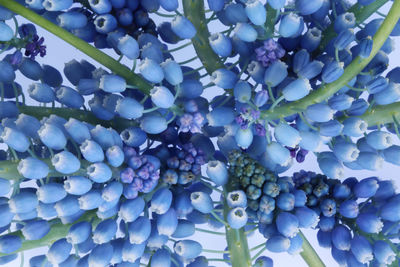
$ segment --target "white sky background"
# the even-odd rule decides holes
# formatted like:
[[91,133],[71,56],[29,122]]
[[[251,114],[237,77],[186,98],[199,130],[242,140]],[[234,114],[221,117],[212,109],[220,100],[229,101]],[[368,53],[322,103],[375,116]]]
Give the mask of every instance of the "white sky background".
[[[51,65],[61,71],[65,63],[73,59],[79,60],[84,58],[93,64],[95,62],[73,47],[43,30],[38,28],[39,35],[45,37],[45,44],[47,47],[47,54],[45,58],[37,58],[39,62]],[[347,168],[345,177],[354,176],[360,179],[371,176],[377,176],[383,179],[391,179],[395,180],[397,185],[400,185],[400,177],[397,176],[400,172],[400,167],[385,163],[384,167],[379,171],[375,172],[369,171],[353,171]],[[283,267],[296,265],[296,267],[308,266],[300,256],[292,256],[286,253],[276,254],[266,252],[262,255],[271,256],[274,260],[275,266]],[[200,242],[204,248],[222,250],[226,247],[226,242],[223,237],[200,233],[191,238]],[[320,248],[316,240],[316,231],[308,230],[304,232],[327,266],[337,266],[336,262],[332,259],[329,249]],[[294,164],[292,168],[284,174],[288,175],[301,169],[310,170],[320,172],[315,157],[309,153],[306,160],[303,164]],[[173,54],[177,62],[183,61],[194,56],[194,51],[192,47],[189,47]],[[400,59],[400,49],[393,52],[390,56],[390,67],[392,68],[399,65]],[[249,240],[249,247],[253,247],[265,241],[263,237],[257,234],[252,236]],[[223,90],[212,86],[205,91],[204,96],[210,98],[222,92]],[[25,252],[25,262],[24,266],[29,266],[28,262],[30,257],[45,252],[43,249]],[[28,80],[18,73],[17,80],[23,87],[26,91],[28,85],[33,82]],[[213,33],[227,29],[214,22],[209,28]],[[163,18],[156,16],[152,16],[157,24],[165,20],[171,20],[168,18]],[[219,258],[221,255],[204,253],[204,255],[210,258]],[[188,65],[195,68],[201,66],[198,60]],[[18,260],[4,266],[11,267],[19,266]],[[220,266],[228,266],[224,263],[214,262],[209,265]],[[390,5],[386,5],[381,11],[386,14]],[[123,60],[128,66],[132,66],[132,62],[127,60]],[[400,48],[400,40],[396,40],[397,47]],[[64,79],[64,85],[70,85],[68,81]],[[181,41],[178,45],[186,43],[188,41]],[[200,225],[201,228],[206,228],[206,225]],[[204,84],[209,83],[205,78]],[[110,51],[117,58],[116,54]],[[166,11],[159,10],[164,13]],[[29,104],[29,97],[27,98]]]

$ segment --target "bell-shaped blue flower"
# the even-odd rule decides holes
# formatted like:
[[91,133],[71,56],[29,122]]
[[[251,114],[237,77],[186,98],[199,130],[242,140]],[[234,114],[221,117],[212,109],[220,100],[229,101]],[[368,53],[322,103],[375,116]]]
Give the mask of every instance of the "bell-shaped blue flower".
[[67,142],[66,138],[62,130],[57,126],[54,124],[46,123],[39,129],[38,133],[41,140],[46,146],[52,149],[59,150],[64,148]]
[[214,33],[216,34],[212,34],[209,38],[209,42],[212,49],[215,53],[221,57],[227,57],[231,55],[232,51],[232,43],[229,37],[228,37],[221,33]]
[[299,222],[299,227],[304,228],[312,228],[316,227],[319,221],[319,217],[317,213],[314,210],[307,207],[300,207],[295,209],[295,215],[297,218]]
[[139,70],[143,77],[147,80],[152,83],[160,83],[164,78],[164,74],[163,70],[160,65],[153,60],[148,58],[144,58],[139,65]]
[[230,208],[240,207],[245,208],[247,207],[247,197],[244,191],[240,190],[237,190],[229,192],[226,198],[227,203]]
[[175,231],[177,227],[178,223],[177,215],[174,209],[170,208],[167,212],[157,216],[156,220],[157,222],[157,229],[159,234],[162,235],[171,236]]
[[111,244],[109,243],[106,243],[95,246],[89,254],[88,262],[88,266],[105,266],[109,264],[111,259],[112,259],[113,253],[113,248]]
[[76,143],[81,144],[87,139],[91,138],[89,129],[88,128],[84,123],[80,121],[73,118],[70,118],[67,123],[64,124],[65,129],[68,133],[69,135]]
[[285,123],[280,123],[279,125],[275,127],[275,130],[274,135],[277,141],[282,144],[289,147],[296,147],[299,143],[301,139],[299,132],[294,128]]
[[48,222],[44,220],[35,220],[27,222],[21,230],[22,234],[26,240],[37,240],[43,238],[50,230],[50,226]]
[[302,78],[295,80],[283,88],[282,92],[286,101],[295,101],[300,99],[307,95],[311,89],[311,86],[308,79]]
[[269,238],[266,243],[266,248],[270,251],[276,253],[286,252],[289,249],[290,245],[290,239],[282,235],[277,235],[279,234],[275,235],[274,235]]
[[298,234],[299,228],[299,221],[296,216],[290,213],[286,212],[282,212],[280,213],[279,213],[276,219],[276,225],[279,232],[281,234],[286,237],[292,238],[293,237]]
[[0,41],[4,42],[8,42],[9,41],[13,38],[14,34],[12,29],[5,23],[4,22],[0,22]]
[[352,253],[358,261],[364,264],[366,264],[370,262],[374,257],[373,256],[373,252],[372,247],[368,240],[363,236],[359,235],[355,235],[352,240],[351,243],[351,251]]
[[396,83],[390,82],[388,86],[383,90],[375,94],[373,99],[375,100],[376,104],[381,105],[385,105],[393,103],[397,101],[400,97],[400,84]]
[[222,186],[226,184],[228,180],[228,173],[226,165],[223,162],[219,161],[209,161],[208,163],[206,172],[208,177],[218,186]]
[[385,265],[389,265],[393,263],[396,259],[395,254],[390,246],[387,242],[380,240],[374,242],[373,247],[373,254],[376,260],[380,263]]
[[318,160],[318,164],[322,172],[326,175],[331,178],[336,179],[342,178],[344,174],[344,170],[342,164],[335,158],[319,158]]
[[62,151],[62,152],[56,154],[51,160],[52,164],[57,171],[64,174],[71,174],[79,170],[80,166],[80,162],[76,157],[75,155],[70,152],[66,151]]
[[332,239],[332,243],[337,249],[346,251],[350,250],[351,246],[351,234],[349,230],[346,226],[340,225],[338,225],[333,229],[331,237]]
[[65,237],[54,242],[50,247],[47,253],[47,257],[49,261],[53,264],[58,264],[66,260],[69,256],[70,252],[72,249],[72,245],[66,241]]
[[229,70],[225,69],[216,69],[212,74],[210,78],[213,83],[220,87],[224,89],[233,89],[238,79],[236,74],[233,72]]
[[134,199],[130,199],[122,203],[120,208],[119,215],[125,222],[132,222],[136,220],[143,211],[145,204],[144,200],[140,197],[138,197]]
[[366,136],[366,140],[368,144],[369,145],[373,148],[377,150],[382,150],[387,148],[391,146],[393,141],[391,136],[389,133],[382,131],[372,131]]
[[151,201],[151,210],[157,214],[162,214],[166,212],[167,212],[171,205],[172,201],[172,193],[168,188],[164,187],[159,189],[153,194]]
[[165,118],[160,115],[156,114],[152,114],[154,115],[150,115],[144,116],[142,120],[140,125],[141,129],[147,133],[152,134],[158,134],[164,131],[167,127],[167,122]]
[[184,39],[189,39],[193,38],[196,34],[196,29],[190,20],[182,16],[177,16],[172,20],[171,24],[171,28],[173,32],[181,38]]
[[88,179],[82,176],[70,176],[64,182],[64,188],[69,194],[76,195],[82,195],[88,192],[92,187],[92,182]]
[[117,224],[115,220],[111,219],[107,219],[107,220],[102,221],[98,224],[93,232],[93,239],[94,243],[98,244],[102,244],[107,243],[112,239],[113,239],[117,231]]
[[151,231],[151,225],[150,221],[147,217],[141,216],[134,221],[128,224],[129,241],[133,244],[140,244],[144,242],[149,238]]
[[234,229],[238,229],[244,227],[246,224],[248,220],[248,216],[244,208],[240,207],[236,207],[229,211],[228,215],[227,216],[227,221],[230,227]]
[[57,183],[48,183],[41,186],[37,189],[37,194],[36,192],[39,201],[43,203],[54,203],[64,198],[67,194],[63,186],[63,184]]
[[235,138],[237,145],[243,149],[247,149],[251,144],[254,136],[252,130],[249,128],[245,129],[239,128],[236,133],[235,136]]
[[323,69],[321,79],[326,83],[331,83],[335,81],[341,77],[344,72],[344,64],[343,62],[331,61],[325,65]]
[[169,108],[173,105],[175,100],[174,96],[170,91],[169,89],[163,86],[158,86],[153,88],[150,92],[151,99],[155,106],[159,107],[160,108]]
[[92,232],[92,227],[90,223],[86,221],[82,221],[75,224],[71,226],[66,237],[67,241],[72,244],[79,244],[87,240],[91,234]]
[[367,212],[369,213],[362,213],[357,216],[356,222],[358,227],[363,231],[367,233],[376,234],[380,233],[383,227],[383,223],[382,221],[376,214]]
[[67,217],[65,216],[70,216],[75,214],[80,211],[79,203],[77,197],[70,195],[69,195],[64,198],[56,203],[54,206],[57,212],[58,216]]
[[0,252],[6,254],[12,253],[13,252],[19,249],[22,245],[22,241],[20,237],[19,236],[9,235],[2,235],[0,238]]
[[192,259],[196,257],[202,252],[202,248],[201,244],[195,241],[191,240],[181,240],[177,242],[176,242],[174,246],[174,250],[176,254],[185,259]]
[[318,104],[313,104],[308,106],[305,112],[305,115],[311,120],[317,122],[326,122],[332,119],[333,117],[333,111],[328,105],[320,103],[316,103]]
[[270,86],[273,87],[277,86],[279,84],[286,78],[288,74],[287,69],[288,67],[284,62],[280,61],[274,61],[265,71],[264,78],[264,82]]
[[22,191],[19,193],[14,195],[10,198],[8,202],[11,212],[16,213],[26,213],[31,211],[35,209],[38,204],[38,200],[36,194],[33,192],[26,191]]
[[338,142],[336,143],[335,143],[332,150],[336,157],[340,160],[344,162],[351,162],[356,160],[360,152],[355,144],[348,142]]
[[268,155],[272,160],[274,162],[277,164],[284,166],[287,166],[290,162],[291,158],[289,150],[284,147],[278,143],[276,142],[272,142],[267,145],[266,152]]
[[92,162],[100,162],[104,160],[104,154],[101,146],[96,142],[92,140],[86,140],[81,144],[80,149],[80,150],[83,156],[87,161]]
[[289,38],[293,36],[299,31],[302,21],[298,15],[294,13],[290,13],[288,14],[283,16],[280,22],[279,31],[279,32],[282,37]]
[[171,59],[166,59],[161,65],[165,78],[171,85],[175,86],[183,82],[183,74],[180,65],[176,62]]
[[125,56],[132,60],[138,58],[139,54],[139,46],[136,40],[129,35],[124,35],[124,36],[118,39],[118,43],[117,47],[120,52]]
[[303,15],[309,15],[317,11],[321,8],[323,4],[323,0],[310,1],[304,0],[296,0],[295,5],[296,3],[296,9]]
[[262,25],[265,23],[266,19],[266,10],[262,3],[258,0],[251,0],[246,2],[246,6],[245,8],[246,14],[250,21],[255,25]]
[[254,27],[247,23],[237,23],[237,24],[234,31],[235,31],[235,35],[241,40],[245,42],[252,42],[256,40],[258,35],[257,31],[254,28]]
[[355,117],[350,117],[343,121],[343,134],[353,137],[359,137],[363,135],[366,131],[368,126],[366,122],[359,118]]
[[203,213],[210,213],[213,209],[213,202],[210,196],[206,193],[199,191],[200,192],[195,192],[191,193],[190,197],[192,206],[197,210]]

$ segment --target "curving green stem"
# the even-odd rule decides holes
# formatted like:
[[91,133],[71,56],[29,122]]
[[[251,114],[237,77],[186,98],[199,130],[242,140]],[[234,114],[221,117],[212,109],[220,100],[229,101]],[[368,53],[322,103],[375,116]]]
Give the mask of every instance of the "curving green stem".
[[108,121],[99,119],[91,112],[86,111],[82,110],[67,108],[50,108],[34,106],[18,106],[19,112],[38,118],[39,120],[45,117],[49,116],[53,114],[64,118],[68,120],[70,118],[74,118],[78,120],[87,122],[95,125],[99,124],[105,127],[111,127],[118,131],[121,131],[125,129],[133,126],[137,126],[137,121],[125,119],[118,117]]
[[314,267],[325,267],[325,265],[320,258],[316,252],[302,232],[300,231],[299,233],[303,240],[302,248],[303,250],[300,254],[304,260],[309,266]]
[[89,44],[85,41],[75,36],[66,30],[54,24],[31,10],[12,0],[0,0],[0,5],[9,9],[15,13],[20,15],[32,22],[40,26],[70,44],[109,69],[116,74],[124,78],[129,85],[134,85],[145,94],[149,94],[151,87],[145,80],[138,75],[131,72],[129,68],[121,64],[111,57]]
[[388,123],[393,123],[393,117],[394,117],[398,120],[400,120],[400,102],[396,102],[388,105],[381,106],[377,106],[368,111],[359,117],[362,119],[367,123],[369,127],[377,125],[380,125]]
[[[382,6],[390,0],[377,0],[372,3],[366,6],[362,6],[357,3],[352,6],[347,12],[350,12],[354,14],[356,18],[356,24],[362,23],[378,10]],[[313,53],[314,55],[318,55],[323,51],[330,40],[331,40],[338,35],[337,34],[334,30],[334,23],[332,23],[323,33],[322,39],[319,48],[315,51]]]
[[273,120],[285,117],[306,109],[309,105],[322,102],[330,97],[339,90],[346,85],[357,75],[362,71],[375,56],[389,36],[400,17],[400,0],[395,0],[387,16],[376,33],[373,38],[373,46],[371,54],[368,58],[362,59],[359,57],[355,58],[352,62],[345,70],[343,75],[339,79],[332,83],[323,86],[317,90],[315,90],[305,97],[300,100],[283,105],[274,109],[273,111],[269,110],[262,112],[261,118],[265,120]]
[[211,36],[208,30],[204,10],[204,0],[182,0],[184,12],[185,16],[191,21],[196,28],[197,32],[196,36],[192,40],[193,45],[200,60],[205,68],[209,74],[218,69],[224,67],[219,58],[214,52],[209,44],[208,38]]
[[[59,219],[51,220],[50,223],[56,222],[51,226],[51,229],[47,235],[42,238],[38,240],[24,240],[23,234],[20,230],[18,231],[7,234],[8,235],[14,235],[19,236],[23,240],[22,245],[18,250],[13,252],[12,254],[36,248],[42,247],[49,246],[56,241],[62,238],[65,238],[71,226],[76,223],[82,221],[92,221],[93,228],[101,221],[96,215],[95,211],[90,211],[81,216],[82,217],[73,223],[69,224],[64,224],[55,221]],[[9,254],[0,253],[0,257]]]

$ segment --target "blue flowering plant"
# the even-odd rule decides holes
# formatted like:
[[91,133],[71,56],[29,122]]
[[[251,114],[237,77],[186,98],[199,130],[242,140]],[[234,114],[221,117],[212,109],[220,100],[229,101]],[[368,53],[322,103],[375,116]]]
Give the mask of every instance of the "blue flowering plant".
[[[310,267],[326,266],[303,234],[302,229],[314,230],[319,246],[331,250],[332,258],[341,266],[400,266],[400,196],[392,181],[374,177],[345,177],[345,169],[377,171],[386,163],[400,166],[400,148],[395,139],[400,137],[400,66],[389,70],[389,55],[395,48],[396,37],[400,35],[400,0],[293,0],[0,0],[0,265],[14,266],[19,259],[22,266],[40,267],[63,266],[67,267],[102,266],[200,267],[230,265],[234,267],[273,266],[273,253],[299,254]],[[38,26],[86,54],[88,59],[72,59],[59,69],[46,60],[57,55],[46,54],[47,43]],[[306,159],[315,161],[316,170],[292,171],[291,166],[302,164]],[[227,246],[218,250],[207,247],[213,240],[225,238]],[[248,236],[257,234],[261,244],[250,244]],[[25,251],[40,248],[29,252],[29,263],[24,265]],[[200,233],[210,238],[198,238]]]

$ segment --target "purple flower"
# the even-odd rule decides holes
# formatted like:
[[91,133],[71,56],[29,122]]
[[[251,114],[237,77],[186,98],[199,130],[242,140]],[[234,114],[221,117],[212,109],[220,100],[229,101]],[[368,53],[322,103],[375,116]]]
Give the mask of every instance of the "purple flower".
[[141,191],[143,188],[143,181],[139,178],[134,178],[132,183],[131,184],[131,188],[136,191]]
[[304,162],[305,158],[308,153],[308,150],[302,149],[300,149],[297,153],[296,157],[296,161],[299,163],[300,163]]
[[134,176],[136,175],[133,169],[128,167],[128,168],[125,169],[121,171],[120,176],[122,182],[125,183],[131,183],[133,179]]
[[146,166],[142,166],[144,167],[141,167],[137,173],[138,177],[144,180],[147,180],[149,178],[150,174],[148,168]]
[[244,119],[242,115],[240,115],[236,117],[235,120],[237,124],[242,128],[240,129],[246,129],[248,128],[248,124],[249,122],[245,119]]
[[179,130],[183,132],[199,133],[204,123],[204,118],[202,114],[198,112],[197,112],[192,115],[193,114],[186,113],[182,116],[179,118],[180,126]]
[[266,135],[266,131],[265,127],[261,124],[260,123],[256,123],[255,126],[255,130],[257,135],[261,136],[265,136]]
[[37,55],[40,54],[41,57],[44,57],[46,54],[46,47],[47,46],[43,45],[44,41],[44,38],[42,37],[39,38],[39,36],[35,34],[33,37],[32,41],[26,44],[25,49],[26,49],[25,54],[25,56],[30,56],[30,57],[33,61]]
[[22,61],[22,53],[18,50],[16,51],[11,55],[10,60],[10,64],[14,66],[15,66],[19,65]]
[[255,49],[256,55],[256,59],[265,67],[269,66],[272,63],[283,57],[285,55],[285,51],[280,44],[276,42],[272,39],[267,39],[269,40],[264,41],[263,46],[260,47]]
[[173,170],[170,169],[166,171],[162,177],[163,181],[168,184],[176,184],[178,180],[178,174]]

